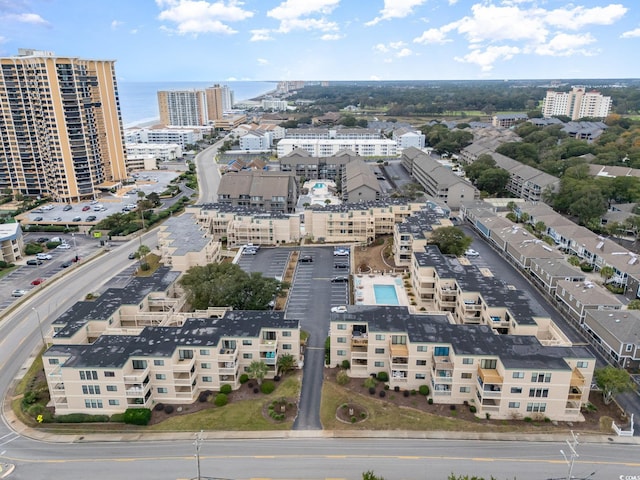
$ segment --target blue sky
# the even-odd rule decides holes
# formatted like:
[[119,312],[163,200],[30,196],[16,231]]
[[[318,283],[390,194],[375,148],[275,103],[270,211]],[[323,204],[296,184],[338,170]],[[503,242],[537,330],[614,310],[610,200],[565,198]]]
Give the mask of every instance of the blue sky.
[[636,0],[578,0],[574,3],[553,0],[143,0],[0,0],[0,56],[15,55],[19,47],[54,51],[57,55],[118,60],[115,67],[120,81],[299,80],[383,80],[621,78],[640,77],[638,54],[640,47],[640,2]]

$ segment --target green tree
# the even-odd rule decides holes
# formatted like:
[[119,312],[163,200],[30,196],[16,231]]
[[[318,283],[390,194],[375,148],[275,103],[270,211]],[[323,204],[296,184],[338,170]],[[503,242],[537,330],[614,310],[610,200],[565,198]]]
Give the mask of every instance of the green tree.
[[137,254],[139,259],[140,259],[140,267],[143,271],[144,270],[148,269],[147,255],[149,254],[151,250],[150,249],[147,245],[141,244],[137,250]]
[[568,263],[573,266],[579,266],[581,262],[581,261],[578,256],[573,255],[567,259]]
[[273,278],[265,277],[259,272],[248,273],[242,270],[238,265],[229,263],[213,263],[202,266],[196,266],[189,269],[183,276],[180,282],[187,294],[187,300],[194,309],[205,309],[211,306],[229,306],[241,310],[267,310],[270,301],[281,291],[285,284]]
[[546,231],[546,225],[543,221],[539,221],[534,224],[534,229],[537,233],[542,234]]
[[495,168],[496,163],[492,156],[488,154],[481,154],[476,161],[465,166],[464,169],[466,175],[473,184],[485,170]]
[[472,238],[465,235],[463,231],[459,228],[454,226],[448,226],[435,229],[429,238],[429,243],[437,245],[440,250],[443,254],[452,254],[458,256],[462,256],[466,250],[472,243]]
[[621,393],[634,390],[635,388],[634,384],[629,374],[626,370],[608,365],[606,367],[594,370],[594,378],[597,385],[602,392],[604,403],[608,405],[612,402],[615,396]]
[[362,473],[362,480],[384,480],[384,477],[375,475],[373,471],[367,471]]
[[603,215],[607,210],[607,204],[601,193],[596,189],[591,189],[582,191],[582,194],[570,205],[569,209],[570,213],[577,216],[582,224],[585,225],[591,221]]
[[490,168],[481,173],[476,182],[477,188],[488,193],[493,195],[498,194],[502,194],[505,190],[505,188],[509,180],[510,176],[509,172],[501,168]]
[[260,386],[266,374],[268,371],[268,365],[263,361],[253,360],[247,368],[246,372],[250,378],[255,379]]
[[640,310],[640,299],[633,299],[635,300],[631,300],[627,305],[627,309],[632,310]]
[[615,274],[615,270],[611,267],[609,266],[605,266],[600,269],[600,274],[605,280],[609,280]]
[[279,357],[277,361],[277,369],[280,374],[284,375],[291,371],[295,368],[295,358],[290,354],[286,354]]

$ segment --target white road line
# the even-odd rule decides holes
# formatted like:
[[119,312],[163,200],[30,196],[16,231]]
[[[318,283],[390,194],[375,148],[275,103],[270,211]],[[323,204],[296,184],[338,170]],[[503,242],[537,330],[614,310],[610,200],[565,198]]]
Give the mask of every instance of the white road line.
[[0,443],[0,446],[2,446],[6,445],[14,440],[18,439],[20,435],[14,434],[15,436],[12,438],[2,443]]

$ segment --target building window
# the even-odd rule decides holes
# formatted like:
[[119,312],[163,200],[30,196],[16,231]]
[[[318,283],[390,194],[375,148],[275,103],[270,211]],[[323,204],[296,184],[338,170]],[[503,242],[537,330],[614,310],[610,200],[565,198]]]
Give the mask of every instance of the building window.
[[346,356],[346,351],[344,350],[337,350],[337,355],[340,356]]
[[243,359],[252,359],[252,353],[243,353]]
[[210,350],[208,349],[200,349],[199,354],[203,356],[207,356],[210,355]]
[[417,352],[426,352],[428,351],[428,347],[425,345],[418,345],[417,348]]
[[375,340],[378,341],[384,341],[385,339],[385,335],[383,334],[376,334],[375,336]]
[[252,340],[243,339],[242,344],[244,346],[251,346],[252,344]]
[[426,360],[416,360],[416,365],[419,366],[426,366],[427,362]]
[[153,363],[155,367],[156,366],[164,366],[164,360],[158,359],[154,359]]
[[529,397],[541,397],[545,398],[548,397],[548,390],[547,388],[541,389],[543,388],[531,388],[529,391]]
[[528,403],[527,406],[527,412],[545,412],[546,410],[546,403]]
[[521,394],[522,392],[522,387],[511,387],[511,390],[510,390],[512,394]]
[[119,400],[115,400],[111,399],[113,400],[109,400],[109,405],[112,406],[118,406],[119,404]]
[[99,385],[83,385],[82,388],[83,394],[88,395],[86,394],[96,395],[94,394],[99,394],[101,393]]
[[449,347],[435,347],[434,350],[434,356],[448,356],[449,354]]
[[59,359],[51,358],[48,361],[49,365],[58,365],[59,363]]
[[158,374],[160,373],[156,374],[155,375],[156,380],[165,380],[166,378],[166,374]]
[[464,379],[471,379],[472,377],[472,373],[467,372],[463,372],[462,374],[461,372],[461,378]]
[[577,367],[580,368],[587,368],[588,366],[588,362],[584,361],[578,361],[577,363]]
[[406,345],[407,338],[406,335],[392,335],[392,344],[395,345]]
[[292,350],[292,345],[290,344],[282,344],[283,351],[284,350]]
[[468,365],[473,364],[474,362],[473,358],[463,358],[463,364]]
[[147,361],[145,360],[132,360],[132,363],[133,369],[138,370],[143,370],[147,368]]
[[80,379],[83,380],[97,380],[97,371],[92,371],[86,370],[88,371],[80,371]]
[[115,373],[112,371],[105,371],[104,374],[105,377],[115,377]]
[[337,337],[337,343],[346,343],[346,337]]
[[385,353],[385,349],[383,348],[375,348],[375,354],[383,354]]
[[180,360],[191,359],[193,358],[193,350],[189,349],[180,349],[179,352],[179,358]]
[[468,386],[464,386],[460,387],[460,393],[470,393],[470,387]]
[[384,362],[382,361],[378,361],[374,362],[374,364],[375,367],[380,367],[380,368],[384,367]]
[[213,377],[211,376],[203,376],[202,379],[203,382],[206,383],[212,383],[213,379]]
[[523,379],[524,377],[524,372],[514,372],[513,371],[512,378],[517,379]]
[[203,369],[211,369],[211,363],[202,363],[201,362],[200,367]]
[[497,364],[497,360],[495,359],[482,359],[481,362],[481,368],[486,369],[496,369]]
[[531,382],[538,383],[550,383],[551,379],[551,373],[545,373],[533,372],[531,378]]
[[168,393],[168,389],[165,387],[158,387],[157,389],[157,393],[161,394],[165,394]]
[[520,402],[509,402],[508,404],[508,408],[520,408]]
[[107,385],[106,388],[106,390],[110,392],[114,392],[117,391],[117,386],[115,385]]
[[346,324],[337,324],[337,329],[340,330],[346,330]]
[[291,331],[284,330],[286,331],[282,331],[282,336],[285,337],[291,337]]
[[422,373],[416,373],[415,376],[416,379],[426,379],[426,374]]
[[85,407],[90,409],[103,408],[103,404],[102,400],[97,400],[94,399],[90,400],[85,400]]

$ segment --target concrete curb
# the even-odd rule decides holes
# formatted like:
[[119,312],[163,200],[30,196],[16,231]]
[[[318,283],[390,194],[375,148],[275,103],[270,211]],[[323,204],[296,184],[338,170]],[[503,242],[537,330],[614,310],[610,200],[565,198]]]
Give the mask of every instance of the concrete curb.
[[3,479],[7,477],[12,473],[16,466],[12,464],[8,464],[0,463],[0,479]]

